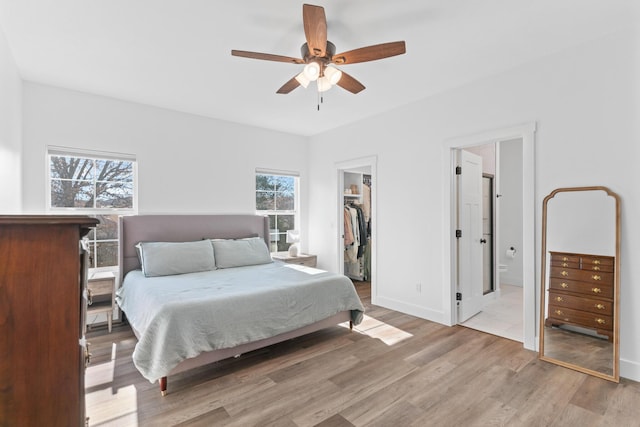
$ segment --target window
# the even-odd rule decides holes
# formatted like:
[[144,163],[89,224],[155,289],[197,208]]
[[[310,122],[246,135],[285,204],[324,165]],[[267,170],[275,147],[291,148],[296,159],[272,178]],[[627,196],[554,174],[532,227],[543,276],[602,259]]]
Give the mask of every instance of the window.
[[269,215],[271,252],[287,251],[290,245],[286,241],[286,234],[288,230],[296,229],[298,225],[298,184],[299,180],[298,175],[282,173],[271,173],[263,171],[256,171],[256,210],[257,214]]
[[124,214],[134,214],[136,205],[135,192],[136,163],[134,156],[93,153],[50,148],[48,154],[48,202],[49,210],[57,213],[84,214],[94,216],[100,220],[100,224],[89,233],[91,268],[113,267],[118,265],[118,216]]

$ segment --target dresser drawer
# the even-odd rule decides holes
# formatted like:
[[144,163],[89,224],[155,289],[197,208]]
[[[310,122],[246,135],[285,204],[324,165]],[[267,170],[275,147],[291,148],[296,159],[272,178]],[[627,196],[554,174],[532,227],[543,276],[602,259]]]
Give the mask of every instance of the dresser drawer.
[[298,257],[298,259],[291,259],[284,262],[286,262],[292,264],[302,265],[312,267],[316,267],[317,261],[317,257],[315,256],[306,256],[304,257]]
[[272,259],[282,261],[286,263],[306,266],[315,268],[317,264],[317,256],[308,254],[300,254],[297,256],[291,256],[286,252],[279,252],[275,253],[272,253]]
[[549,294],[549,302],[555,306],[568,308],[600,314],[612,317],[613,311],[612,301],[608,300],[584,297],[563,293],[551,291]]
[[569,323],[589,328],[605,330],[613,330],[613,323],[612,316],[608,316],[600,314],[587,312],[554,305],[550,304],[547,323],[554,323],[554,321],[558,321],[558,323]]
[[582,269],[591,271],[614,272],[614,262],[613,258],[608,257],[586,256],[582,256]]
[[613,273],[609,272],[582,270],[551,266],[550,277],[555,278],[588,282],[594,284],[613,285]]
[[90,291],[93,296],[106,295],[111,296],[113,291],[113,279],[101,279],[99,280],[92,280],[88,281],[87,286],[88,290]]
[[552,265],[555,261],[557,263],[566,262],[573,263],[577,265],[581,264],[580,263],[580,256],[579,256],[575,254],[571,254],[551,252],[551,259]]
[[566,268],[575,269],[580,269],[580,262],[578,261],[572,261],[556,260],[552,259],[551,262],[551,266],[554,267]]
[[557,290],[592,296],[596,296],[604,298],[613,298],[614,291],[613,290],[613,286],[609,284],[597,284],[557,278],[550,278],[550,290]]

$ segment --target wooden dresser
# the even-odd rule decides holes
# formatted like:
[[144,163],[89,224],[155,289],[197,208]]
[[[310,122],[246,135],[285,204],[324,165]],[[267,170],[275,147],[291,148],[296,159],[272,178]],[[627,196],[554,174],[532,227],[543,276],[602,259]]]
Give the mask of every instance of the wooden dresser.
[[607,336],[609,341],[613,341],[613,318],[614,274],[615,258],[610,256],[554,252],[550,252],[549,294],[548,315],[545,321],[546,326],[572,325],[596,331],[598,334]]
[[0,426],[85,426],[84,393],[85,348],[84,343],[84,307],[83,296],[87,272],[86,255],[79,242],[99,220],[83,216],[44,216],[0,216]]

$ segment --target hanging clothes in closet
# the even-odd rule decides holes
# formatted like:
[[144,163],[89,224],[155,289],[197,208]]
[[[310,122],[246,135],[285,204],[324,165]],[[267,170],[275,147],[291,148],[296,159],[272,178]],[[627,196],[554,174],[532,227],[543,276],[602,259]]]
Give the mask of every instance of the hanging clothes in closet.
[[353,265],[348,267],[347,275],[360,280],[364,279],[362,259],[368,242],[369,233],[368,228],[368,221],[366,221],[364,211],[361,206],[354,203],[347,203],[344,207],[344,225],[345,235],[344,239],[345,253],[345,263]]

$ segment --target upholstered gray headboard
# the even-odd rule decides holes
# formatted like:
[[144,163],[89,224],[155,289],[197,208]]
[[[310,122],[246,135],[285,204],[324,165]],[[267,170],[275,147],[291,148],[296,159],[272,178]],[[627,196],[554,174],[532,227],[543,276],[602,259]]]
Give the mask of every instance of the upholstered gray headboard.
[[119,254],[120,276],[121,280],[129,271],[141,268],[135,246],[138,242],[158,241],[169,242],[192,241],[208,238],[240,238],[257,236],[263,238],[269,247],[269,221],[267,216],[237,214],[239,215],[224,214],[222,215],[149,215],[121,216],[119,220]]

